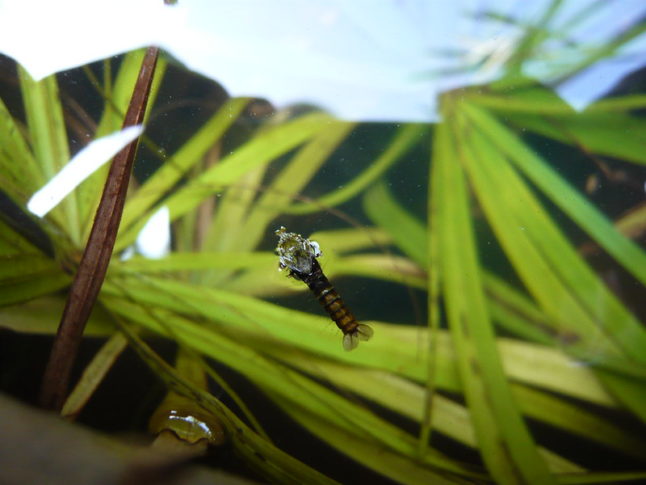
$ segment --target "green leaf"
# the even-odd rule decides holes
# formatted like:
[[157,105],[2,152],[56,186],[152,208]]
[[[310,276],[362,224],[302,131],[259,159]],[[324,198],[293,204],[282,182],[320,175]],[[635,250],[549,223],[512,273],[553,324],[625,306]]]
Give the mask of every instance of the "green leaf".
[[[170,388],[179,394],[183,395],[198,403],[214,415],[219,417],[237,453],[254,469],[272,481],[279,483],[310,483],[320,485],[334,484],[335,482],[282,451],[252,430],[216,398],[191,382],[184,379],[145,344],[128,325],[121,322],[120,327],[127,337],[134,349],[157,376],[163,380]],[[138,316],[147,318],[150,323],[150,315],[145,313]]]
[[[487,212],[490,219],[507,210],[514,213],[508,217],[513,218],[522,231],[526,229],[531,240],[541,254],[540,258],[552,266],[554,274],[567,285],[560,297],[547,287],[543,288],[542,297],[537,297],[545,306],[558,301],[561,308],[552,307],[552,315],[563,311],[567,293],[572,292],[587,314],[584,319],[592,318],[630,357],[638,362],[646,362],[643,351],[646,345],[646,333],[638,322],[600,280],[550,221],[544,210],[519,177],[513,171],[506,160],[506,153],[558,204],[601,243],[613,255],[626,265],[626,269],[638,267],[640,261],[644,263],[644,268],[632,269],[646,281],[646,254],[630,241],[616,231],[612,225],[587,202],[549,169],[521,143],[490,118],[485,118],[483,111],[469,105],[465,110],[472,119],[477,119],[478,123],[470,138],[476,145],[473,150],[479,154],[478,161],[469,165],[474,171],[473,180],[480,198],[489,201]],[[530,280],[537,280],[534,266],[524,264],[528,254],[525,250],[523,257],[519,254],[515,267],[526,267],[524,279],[526,285],[531,286]],[[497,224],[499,237],[508,238],[512,225],[502,226],[501,221]],[[598,332],[586,327],[581,327],[586,339]],[[602,342],[606,338],[599,336],[594,338],[603,348],[608,346]],[[629,260],[619,252],[627,250],[631,256]],[[484,140],[484,133],[492,136],[491,141]],[[596,228],[590,223],[591,219],[601,226]],[[586,320],[577,319],[582,323]],[[482,171],[486,166],[487,172]]]
[[15,231],[13,227],[3,221],[0,216],[0,256],[8,256],[32,254],[37,255],[41,255],[41,252],[27,239],[22,235]]
[[86,366],[81,376],[66,400],[60,413],[62,417],[69,419],[77,416],[89,400],[123,351],[127,345],[127,341],[122,333],[114,333],[103,345],[95,355],[91,362]]
[[396,202],[388,190],[387,186],[382,182],[367,191],[363,200],[364,210],[370,219],[389,233],[395,242],[402,250],[406,254],[423,267],[427,266],[426,239],[424,225],[412,216]]
[[59,266],[51,259],[46,257],[32,254],[22,255],[0,256],[0,285],[7,285],[11,280],[22,279],[29,279],[32,275],[42,273],[52,273],[60,270]]
[[539,47],[549,36],[548,26],[562,5],[564,0],[553,0],[544,9],[543,14],[538,19],[530,28],[526,28],[524,33],[520,40],[514,43],[513,51],[505,65],[507,69],[507,76],[512,78],[521,75],[524,63],[532,58],[535,52]]
[[[253,249],[257,243],[256,238],[247,237],[243,227],[248,212],[257,209],[255,202],[258,189],[261,185],[266,173],[267,166],[263,165],[243,175],[237,184],[228,188],[218,199],[214,217],[209,225],[206,237],[203,244],[203,248],[213,252],[234,250],[240,251]],[[263,235],[265,227],[259,227],[256,232]],[[207,280],[212,284],[218,279]]]
[[590,112],[619,111],[623,111],[634,110],[642,108],[646,108],[646,95],[642,94],[632,94],[634,95],[629,95],[599,99],[585,109],[584,113]]
[[273,253],[249,252],[187,252],[185,253],[171,253],[160,259],[150,259],[138,256],[124,261],[113,261],[110,267],[110,272],[114,274],[121,273],[139,274],[173,272],[215,269],[234,269],[253,268],[259,265],[276,265],[276,257]]
[[646,385],[644,385],[645,378],[636,379],[628,375],[609,372],[604,369],[598,369],[597,374],[602,384],[607,388],[609,393],[624,405],[646,424],[646,408],[643,403],[646,402]]
[[473,483],[472,478],[468,479],[462,474],[455,474],[439,473],[409,458],[388,450],[370,440],[363,439],[346,431],[339,427],[321,421],[318,416],[307,412],[297,407],[289,405],[281,396],[272,395],[294,419],[333,447],[350,456],[360,463],[399,483],[412,485],[424,483],[433,484],[465,484]]
[[501,91],[495,90],[469,89],[469,97],[476,105],[508,114],[536,115],[537,120],[541,119],[538,115],[549,115],[560,116],[577,114],[573,108],[553,91],[542,86],[530,79],[526,79],[526,84],[508,87]]
[[[646,333],[637,321],[590,269],[550,220],[521,179],[511,168],[506,159],[485,137],[485,131],[468,127],[466,120],[460,129],[463,137],[461,141],[465,155],[463,159],[469,168],[475,189],[496,234],[524,283],[553,321],[558,322],[566,334],[573,332],[566,347],[572,354],[618,373],[604,377],[605,384],[613,389],[614,396],[636,413],[643,414],[638,402],[642,393],[634,385],[634,377],[643,383],[645,367],[637,364],[644,361],[643,344]],[[464,109],[470,113],[473,107],[469,106]]]
[[44,184],[46,180],[17,124],[0,98],[0,181],[3,191],[15,202],[20,205],[26,204],[30,196]]
[[[642,148],[646,140],[644,133],[646,123],[642,120],[624,112],[646,104],[645,96],[630,96],[601,100],[589,106],[585,111],[578,113],[552,90],[537,84],[529,78],[523,84],[507,87],[501,91],[493,90],[469,89],[469,97],[474,105],[504,114],[506,121],[517,126],[522,130],[530,130],[564,143],[582,147],[587,152],[617,157],[638,163],[646,163],[646,156]],[[493,117],[480,108],[483,113],[476,114],[480,119]],[[496,128],[489,128],[490,132]]]
[[433,172],[436,176],[431,182],[431,190],[439,190],[438,207],[441,212],[440,221],[444,222],[440,236],[440,246],[442,253],[441,279],[446,303],[448,320],[455,348],[460,377],[472,417],[481,453],[489,470],[498,483],[555,483],[536,447],[516,407],[495,346],[495,339],[486,307],[470,214],[465,180],[455,148],[456,140],[451,138],[446,125],[440,125],[436,130],[435,143],[439,145],[435,151],[439,156],[432,161],[442,166]]
[[620,49],[646,32],[646,24],[642,21],[637,20],[634,24],[625,28],[620,30],[614,37],[602,43],[596,48],[591,50],[579,58],[577,63],[569,66],[565,74],[553,83],[559,84],[574,76],[588,67],[593,65],[600,60],[611,58],[617,54]]
[[[232,292],[185,283],[171,279],[139,276],[129,277],[112,275],[104,284],[103,293],[120,297],[119,288],[126,288],[131,298],[146,307],[166,309],[190,316],[197,321],[207,320],[220,331],[246,334],[250,340],[247,345],[260,345],[259,351],[266,348],[269,342],[282,345],[291,345],[307,351],[345,362],[390,371],[423,383],[426,378],[426,365],[413,350],[428,346],[427,329],[411,326],[370,322],[375,328],[375,335],[365,347],[370,349],[342,352],[339,334],[326,316],[312,315]],[[531,383],[536,386],[611,406],[613,401],[598,383],[588,368],[576,365],[561,352],[546,347],[515,341],[500,339],[499,348],[507,369],[516,381]],[[440,332],[437,343],[438,361],[437,377],[439,387],[453,391],[459,390],[454,364],[455,358],[448,336]]]
[[[189,347],[225,363],[244,375],[267,392],[278,394],[290,402],[290,406],[298,406],[356,435],[376,439],[389,449],[411,457],[416,454],[415,440],[411,435],[378,417],[358,404],[295,372],[264,357],[248,346],[237,343],[241,334],[225,337],[221,334],[207,331],[204,327],[178,315],[164,311],[146,311],[121,299],[110,297],[102,298],[114,312],[134,320],[157,332],[168,333],[168,328],[172,328],[173,337]],[[449,471],[463,473],[467,472],[462,465],[433,451],[423,458],[423,462],[430,466],[440,467]],[[338,349],[342,352],[340,342]]]
[[122,219],[121,226],[126,228],[145,215],[148,210],[187,174],[189,170],[197,164],[211,147],[223,136],[237,118],[248,103],[248,98],[236,98],[229,101],[204,124],[201,129],[174,154],[140,187],[134,195],[127,200]]
[[[281,348],[269,350],[273,356],[289,364],[331,384],[357,394],[417,422],[421,422],[424,414],[420,403],[424,402],[425,387],[387,372],[333,362]],[[526,386],[515,384],[511,387],[523,413],[533,418],[639,458],[646,457],[646,442],[591,413],[564,400]],[[432,423],[435,430],[467,446],[476,448],[477,444],[468,411],[462,406],[440,395],[434,395],[433,400]],[[548,453],[546,460],[552,471],[557,467]]]
[[363,227],[352,228],[334,229],[322,231],[317,231],[309,236],[309,240],[314,240],[318,242],[322,248],[326,248],[326,252],[332,249],[336,254],[340,254],[367,249],[380,248],[385,251],[386,247],[393,241],[388,233],[379,227]]
[[[218,191],[238,181],[240,177],[260,166],[269,163],[279,156],[294,148],[310,138],[329,124],[331,120],[327,115],[314,113],[266,130],[193,180],[175,192],[171,196],[159,203],[158,207],[166,206],[170,212],[171,220],[175,220],[200,204],[204,199],[213,195]],[[147,218],[140,217],[153,201],[165,194],[159,191],[160,185],[166,186],[166,182],[160,180],[154,187],[144,185],[140,190],[147,199],[133,202],[130,211],[124,214],[124,227],[131,223],[130,228],[117,239],[116,247],[119,251],[134,241],[139,231],[147,222]],[[171,174],[177,170],[173,163],[168,163],[164,165]]]
[[592,485],[608,484],[612,485],[620,483],[625,483],[633,481],[644,481],[646,478],[646,472],[589,472],[559,476],[559,482],[565,485],[575,485],[594,484]]
[[346,275],[375,278],[385,281],[390,281],[402,284],[406,286],[422,289],[426,289],[426,283],[425,272],[419,268],[416,264],[405,258],[392,255],[372,254],[363,254],[361,255],[344,257],[332,260],[328,259],[325,271],[330,277]]
[[523,413],[532,418],[551,425],[558,429],[572,433],[589,440],[622,452],[627,455],[646,460],[646,442],[638,436],[616,426],[609,420],[605,420],[583,407],[575,405],[568,401],[555,398],[551,395],[525,386],[514,386],[514,394],[522,405]]
[[285,212],[289,214],[307,214],[319,211],[323,208],[340,205],[355,196],[376,180],[400,159],[428,130],[428,126],[417,124],[406,124],[398,130],[391,142],[387,146],[383,153],[360,174],[355,178],[337,190],[324,195],[311,202],[296,204],[286,208]]
[[[120,65],[119,71],[113,84],[108,80],[104,90],[97,88],[104,99],[103,111],[94,134],[94,140],[121,130],[125,116],[144,57],[145,49],[138,49],[125,55]],[[80,184],[76,191],[78,198],[80,215],[86,240],[94,219],[94,214],[103,190],[110,164],[108,163],[101,167]],[[96,83],[99,82],[95,79],[90,79]],[[148,107],[153,104],[149,101]]]
[[646,121],[624,113],[602,112],[595,110],[578,114],[542,118],[531,115],[513,113],[506,116],[511,123],[524,130],[529,130],[564,143],[581,147],[587,152],[624,159],[628,161],[646,165],[646,156],[643,147],[646,142]]
[[243,247],[249,249],[255,247],[266,233],[268,224],[284,211],[292,200],[312,178],[341,142],[346,138],[353,128],[354,124],[343,122],[335,122],[330,124],[314,136],[298,152],[289,163],[274,179],[271,184],[259,198],[257,202],[251,210],[242,227],[238,232],[236,242]]
[[17,281],[13,281],[8,284],[0,286],[0,307],[17,303],[31,300],[37,297],[47,295],[64,288],[70,284],[70,277],[67,275],[57,270],[53,272],[39,272],[28,275],[23,279]]
[[[29,301],[0,308],[0,326],[19,332],[49,335],[55,335],[65,304],[64,298],[57,296],[45,296],[40,298],[29,299]],[[108,314],[100,307],[95,307],[84,330],[84,335],[91,337],[103,337],[111,335],[114,331],[114,326]]]
[[[39,169],[39,175],[34,174],[38,179],[48,181],[55,175],[69,162],[70,158],[67,142],[67,134],[55,75],[50,76],[38,82],[34,81],[31,76],[20,66],[18,70],[32,149]],[[76,196],[73,191],[50,213],[50,217],[59,225],[75,244],[80,245],[81,234],[79,216]]]
[[486,288],[490,313],[495,321],[504,329],[527,340],[549,346],[558,344],[558,330],[544,312],[540,310],[528,296],[514,288],[499,277],[489,272],[484,274],[483,278]]

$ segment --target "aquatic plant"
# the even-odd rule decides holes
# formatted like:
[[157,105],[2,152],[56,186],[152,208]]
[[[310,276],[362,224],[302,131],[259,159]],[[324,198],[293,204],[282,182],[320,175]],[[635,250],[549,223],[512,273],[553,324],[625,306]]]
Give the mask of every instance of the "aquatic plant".
[[[266,121],[235,149],[216,155],[250,100],[230,99],[128,194],[114,252],[87,332],[108,337],[65,402],[62,415],[75,416],[127,344],[131,346],[175,395],[183,396],[183,410],[214,421],[240,456],[269,481],[328,484],[332,480],[279,449],[232,387],[218,375],[211,362],[219,362],[245,376],[288,415],[320,439],[374,471],[402,483],[598,483],[645,478],[646,471],[607,472],[581,464],[536,437],[528,423],[540,423],[640,461],[646,457],[646,440],[598,411],[621,411],[643,422],[646,418],[646,331],[634,312],[600,277],[565,228],[564,220],[584,233],[586,242],[606,254],[641,287],[646,284],[646,253],[630,236],[644,227],[644,206],[635,209],[628,222],[609,218],[557,170],[558,164],[530,146],[527,132],[579,150],[591,158],[611,157],[636,166],[646,162],[644,121],[630,112],[646,106],[645,94],[603,99],[576,113],[547,86],[523,76],[521,66],[547,38],[544,28],[528,29],[499,81],[442,94],[441,121],[433,126],[406,124],[399,126],[374,161],[340,187],[312,199],[304,190],[357,127],[316,111],[281,120],[279,115]],[[25,209],[28,198],[69,161],[68,133],[56,76],[36,83],[19,68],[24,119],[0,103],[0,188],[16,207],[0,217],[0,314],[3,327],[54,334],[69,285],[92,225],[106,173],[99,170],[42,220],[32,217]],[[277,273],[277,257],[264,242],[285,218],[337,211],[336,206],[359,199],[372,226],[322,230],[305,221],[325,252],[325,270],[328,275],[379,279],[426,292],[428,326],[371,321],[375,337],[351,352],[344,352],[325,315],[298,311],[271,299],[305,290]],[[427,220],[420,220],[398,201],[384,180],[410,150],[430,141]],[[92,137],[97,138],[121,128],[144,53],[126,54],[113,79],[110,60],[105,62],[103,83],[96,83],[106,104]],[[167,210],[173,226],[173,250],[162,259],[122,258],[148,220],[160,210]],[[559,78],[566,77],[614,51],[645,28],[641,25],[617,37],[613,44],[588,53]],[[151,334],[174,340],[188,364],[170,366],[145,341]],[[447,453],[431,440],[437,433],[481,453],[482,466]],[[241,412],[238,416],[207,390],[205,373],[235,399]],[[504,253],[507,269],[499,272],[482,263],[491,244]],[[418,425],[417,435],[373,410],[383,408]],[[162,82],[166,62],[159,62],[151,92],[153,99]],[[190,430],[218,447],[223,436]],[[24,228],[36,227],[40,238]]]

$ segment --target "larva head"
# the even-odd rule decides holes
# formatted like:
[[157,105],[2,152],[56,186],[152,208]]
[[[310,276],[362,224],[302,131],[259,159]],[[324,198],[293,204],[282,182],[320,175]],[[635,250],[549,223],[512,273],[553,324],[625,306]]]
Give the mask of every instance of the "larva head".
[[285,227],[282,227],[275,232],[279,239],[276,251],[279,257],[279,270],[286,268],[290,270],[290,275],[296,276],[307,275],[313,272],[313,260],[322,254],[319,247],[318,243],[309,240],[296,233],[287,232]]

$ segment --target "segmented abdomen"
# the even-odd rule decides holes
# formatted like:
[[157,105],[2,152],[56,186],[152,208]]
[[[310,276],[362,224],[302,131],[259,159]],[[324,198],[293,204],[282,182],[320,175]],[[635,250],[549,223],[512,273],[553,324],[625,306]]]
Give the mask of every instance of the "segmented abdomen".
[[310,274],[303,277],[303,280],[308,286],[340,330],[345,334],[347,334],[355,331],[359,325],[356,319],[352,313],[345,305],[342,299],[322,271],[317,261],[313,259],[313,270]]

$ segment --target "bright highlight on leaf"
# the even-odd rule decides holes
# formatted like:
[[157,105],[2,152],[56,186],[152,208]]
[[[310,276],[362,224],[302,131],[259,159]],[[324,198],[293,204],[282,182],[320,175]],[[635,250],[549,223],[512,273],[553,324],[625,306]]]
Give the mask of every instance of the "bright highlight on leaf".
[[138,236],[135,244],[137,252],[146,258],[155,259],[160,259],[169,254],[171,241],[170,222],[169,212],[167,207],[163,206],[152,215],[140,232]]
[[32,196],[27,205],[28,210],[39,217],[43,217],[55,207],[70,193],[79,185],[107,162],[123,148],[143,133],[144,127],[140,125],[129,127],[119,132],[93,141],[70,160],[68,164],[64,166],[62,170],[55,175],[39,190]]

